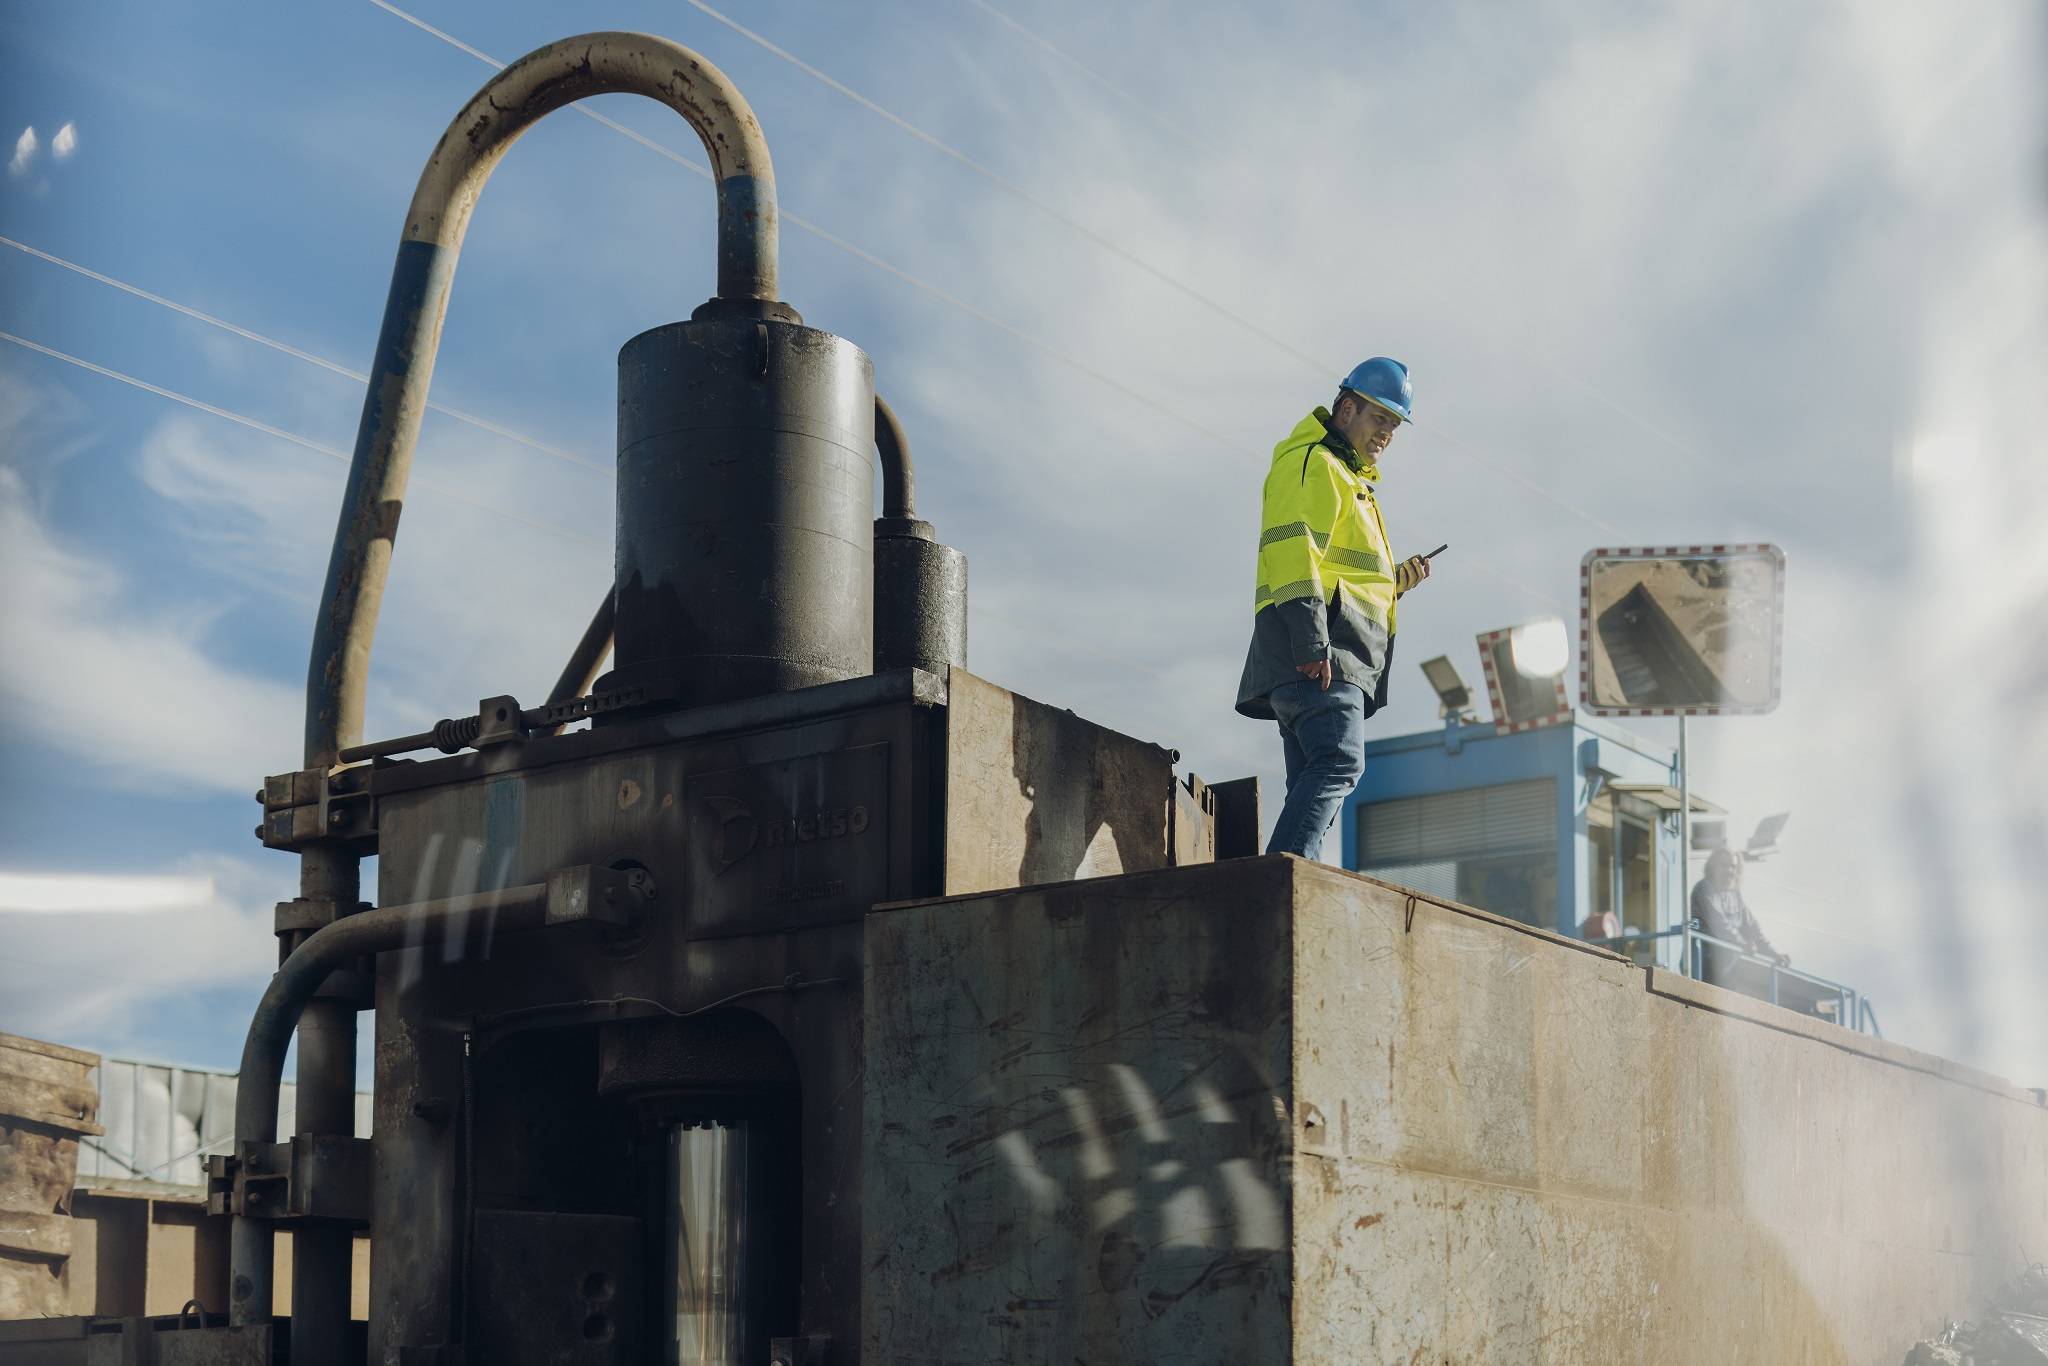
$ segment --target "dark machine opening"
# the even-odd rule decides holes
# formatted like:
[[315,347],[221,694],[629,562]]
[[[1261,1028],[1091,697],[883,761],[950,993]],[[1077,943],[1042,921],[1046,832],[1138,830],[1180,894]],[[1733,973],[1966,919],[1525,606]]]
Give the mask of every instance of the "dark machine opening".
[[647,1322],[650,1359],[676,1366],[717,1366],[765,1360],[771,1339],[796,1334],[800,1299],[802,1170],[797,1060],[770,1023],[743,1009],[726,1009],[688,1018],[641,1020],[606,1026],[601,1045],[600,1088],[632,1105],[642,1206],[646,1211]]
[[562,1354],[604,1345],[607,1359],[708,1366],[764,1360],[770,1340],[796,1332],[799,1304],[801,1165],[795,1059],[772,1025],[736,1008],[685,1019],[658,1018],[481,1035],[473,1040],[462,1202],[462,1298],[467,1337],[484,1359],[508,1366],[573,1359]]

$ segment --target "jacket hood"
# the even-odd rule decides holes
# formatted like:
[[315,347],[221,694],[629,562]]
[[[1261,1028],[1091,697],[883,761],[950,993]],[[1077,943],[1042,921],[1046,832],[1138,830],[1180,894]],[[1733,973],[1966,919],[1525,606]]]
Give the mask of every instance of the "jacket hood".
[[1381,478],[1376,462],[1369,460],[1331,429],[1332,417],[1327,408],[1318,406],[1302,419],[1290,433],[1274,449],[1274,459],[1276,463],[1289,458],[1300,460],[1308,448],[1319,443],[1325,443],[1332,454],[1356,472],[1369,484],[1376,484]]

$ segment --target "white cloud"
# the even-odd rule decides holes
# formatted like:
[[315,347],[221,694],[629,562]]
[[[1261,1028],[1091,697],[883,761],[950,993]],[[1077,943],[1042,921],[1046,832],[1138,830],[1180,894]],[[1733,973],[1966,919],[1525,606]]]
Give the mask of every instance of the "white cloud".
[[[52,1040],[149,1056],[164,1055],[164,1045],[141,1034],[144,1012],[209,988],[246,984],[253,994],[276,966],[273,903],[293,894],[294,872],[287,858],[261,864],[225,857],[201,857],[162,872],[120,879],[35,873],[37,901],[64,905],[60,912],[44,904],[26,912],[0,900],[0,1027]],[[138,889],[152,885],[194,893],[160,914],[138,915],[133,902]],[[21,874],[0,870],[0,888],[14,885]]]
[[77,135],[74,123],[66,122],[53,137],[51,143],[51,152],[54,159],[61,161],[66,159],[73,154],[77,146]]
[[[431,421],[416,458],[415,480],[474,496],[475,503],[454,501],[416,482],[409,494],[379,624],[366,722],[370,736],[420,730],[442,716],[472,711],[478,697],[511,691],[529,705],[541,702],[600,597],[610,573],[610,483],[603,475],[544,460],[515,445],[448,421]],[[177,414],[162,420],[141,446],[142,481],[182,520],[194,558],[211,569],[252,585],[303,617],[309,637],[342,490],[343,466],[211,421]],[[486,505],[571,534],[565,537],[495,516]]]
[[[84,409],[57,390],[0,374],[0,570],[0,697],[34,709],[36,738],[97,764],[119,785],[171,778],[202,790],[243,794],[296,762],[301,747],[303,643],[258,651],[284,668],[275,679],[222,662],[242,631],[240,607],[259,599],[312,623],[345,472],[342,464],[211,418],[173,410],[142,441],[137,460],[142,485],[160,501],[152,515],[186,541],[170,562],[127,562],[128,546],[74,547],[50,527],[36,496],[41,479],[86,443]],[[609,480],[543,460],[525,449],[434,418],[418,455],[421,481],[456,492],[454,500],[416,484],[408,505],[374,658],[369,723],[372,735],[409,731],[470,708],[478,697],[509,690],[538,703],[588,618],[609,572]],[[170,582],[220,580],[233,587],[195,588],[174,608],[139,607],[132,589],[140,580],[169,578]],[[272,385],[271,394],[306,417],[320,407],[322,376]],[[543,525],[573,528],[571,540],[492,515],[481,503]]]
[[136,874],[36,873],[0,869],[0,915],[19,913],[63,915],[87,911],[127,914],[141,914],[192,908],[214,900],[215,884],[209,876]]
[[125,578],[102,561],[65,546],[39,516],[20,471],[0,465],[0,578],[9,590],[0,602],[0,697],[17,716],[33,716],[35,738],[69,749],[123,785],[175,781],[215,792],[248,793],[270,772],[285,770],[298,752],[298,690],[221,665],[208,650],[209,632],[201,614],[150,615],[133,606]]
[[29,170],[38,149],[39,141],[33,126],[29,126],[19,135],[7,168],[10,176],[18,177],[23,175]]

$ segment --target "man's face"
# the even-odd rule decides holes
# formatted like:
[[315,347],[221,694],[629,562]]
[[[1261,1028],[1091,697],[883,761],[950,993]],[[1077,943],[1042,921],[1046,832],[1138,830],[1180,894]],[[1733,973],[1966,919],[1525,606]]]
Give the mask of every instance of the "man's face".
[[1727,890],[1738,885],[1740,878],[1740,863],[1732,859],[1716,858],[1711,860],[1707,873],[1708,880],[1717,890]]
[[1333,415],[1333,425],[1366,457],[1375,461],[1386,448],[1401,424],[1399,418],[1385,408],[1359,397],[1347,395],[1339,401],[1337,410]]

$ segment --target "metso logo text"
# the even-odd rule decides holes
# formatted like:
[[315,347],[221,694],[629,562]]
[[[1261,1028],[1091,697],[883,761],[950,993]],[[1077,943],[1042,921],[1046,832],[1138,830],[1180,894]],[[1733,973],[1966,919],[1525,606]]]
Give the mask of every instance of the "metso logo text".
[[766,825],[762,842],[767,848],[799,843],[808,843],[862,834],[869,826],[869,813],[865,804],[803,813],[783,821]]

